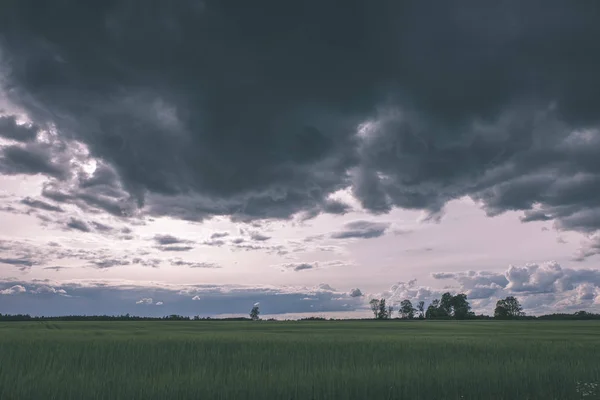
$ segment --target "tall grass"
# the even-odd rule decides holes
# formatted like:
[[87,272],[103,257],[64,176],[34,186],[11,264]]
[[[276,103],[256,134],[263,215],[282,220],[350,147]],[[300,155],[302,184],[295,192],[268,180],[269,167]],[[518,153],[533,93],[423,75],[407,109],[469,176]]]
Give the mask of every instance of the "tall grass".
[[0,324],[0,399],[478,399],[561,399],[599,398],[596,393],[583,397],[577,386],[584,382],[600,382],[600,323],[596,322],[429,322],[402,323],[398,322],[189,322],[52,322]]

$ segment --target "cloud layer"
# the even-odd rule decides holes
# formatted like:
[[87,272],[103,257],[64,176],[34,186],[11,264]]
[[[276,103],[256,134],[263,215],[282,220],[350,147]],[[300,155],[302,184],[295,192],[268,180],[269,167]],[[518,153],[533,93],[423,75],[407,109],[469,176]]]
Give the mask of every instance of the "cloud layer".
[[[298,3],[294,5],[264,2],[250,6],[244,0],[225,3],[182,1],[174,5],[161,4],[141,15],[130,1],[101,3],[91,8],[73,0],[46,7],[28,0],[7,4],[0,19],[2,85],[7,98],[33,122],[24,125],[10,112],[0,118],[0,136],[10,142],[0,148],[0,171],[5,174],[44,174],[51,179],[42,193],[46,198],[124,216],[140,212],[197,220],[220,214],[243,220],[258,218],[286,218],[302,210],[308,218],[321,212],[343,214],[350,206],[329,197],[336,191],[349,187],[364,208],[376,214],[398,207],[426,210],[437,219],[447,201],[467,194],[480,202],[490,216],[509,210],[525,210],[523,221],[555,220],[557,228],[593,233],[600,227],[600,179],[598,117],[600,94],[592,88],[598,87],[598,7],[585,3],[472,4],[465,8],[445,3],[433,7],[385,0],[349,4],[341,10],[334,1]],[[84,156],[96,160],[96,170],[90,173],[73,160]],[[71,224],[71,228],[85,230],[81,224]],[[88,153],[73,150],[81,144]]]
[[234,285],[161,285],[139,282],[80,281],[60,282],[45,280],[20,281],[12,280],[1,280],[0,285],[0,294],[4,313],[31,313],[37,315],[103,314],[120,315],[127,313],[134,315],[161,316],[171,314],[211,316],[225,314],[247,314],[254,304],[260,304],[262,314],[307,313],[311,312],[318,313],[352,311],[362,308],[362,300],[344,292],[339,291],[326,284],[320,284],[314,287],[289,287]]

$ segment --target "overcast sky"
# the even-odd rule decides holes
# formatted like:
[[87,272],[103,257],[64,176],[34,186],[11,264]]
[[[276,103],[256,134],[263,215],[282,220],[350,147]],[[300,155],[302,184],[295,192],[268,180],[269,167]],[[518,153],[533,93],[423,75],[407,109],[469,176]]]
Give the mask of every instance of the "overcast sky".
[[61,314],[244,315],[258,302],[264,315],[294,316],[303,315],[366,316],[368,299],[382,296],[394,304],[406,298],[427,303],[446,291],[466,293],[476,312],[490,313],[498,298],[515,294],[530,314],[577,310],[600,311],[600,74],[600,9],[595,2],[545,1],[466,2],[373,0],[367,1],[308,1],[186,0],[148,4],[131,1],[60,1],[8,0],[0,4],[0,313]]

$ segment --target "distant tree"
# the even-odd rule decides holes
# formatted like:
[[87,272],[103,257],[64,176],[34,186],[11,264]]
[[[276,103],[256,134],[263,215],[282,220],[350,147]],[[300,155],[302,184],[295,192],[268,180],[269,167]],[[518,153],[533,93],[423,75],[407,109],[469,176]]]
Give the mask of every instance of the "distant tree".
[[406,299],[401,302],[400,307],[400,311],[402,318],[409,319],[413,319],[415,310],[410,300]]
[[389,305],[387,309],[387,317],[388,319],[392,319],[393,317],[393,313],[394,309],[393,305]]
[[388,317],[386,303],[385,299],[380,299],[379,302],[379,304],[377,316],[378,319],[387,319]]
[[379,300],[377,299],[371,299],[369,303],[371,311],[374,313],[374,318],[378,318],[379,310]]
[[448,292],[447,292],[442,295],[440,302],[439,307],[443,313],[447,316],[451,316],[452,314],[453,302],[453,296]]
[[520,317],[525,315],[522,310],[522,306],[516,298],[512,296],[509,296],[504,299],[498,300],[494,312],[494,317],[497,318],[502,319]]
[[419,316],[420,319],[423,319],[424,317],[425,307],[424,309],[425,302],[421,300],[417,304],[417,309],[419,312],[420,313]]
[[471,307],[467,299],[467,294],[461,293],[452,297],[451,301],[452,311],[452,316],[457,319],[465,319],[471,316]]
[[438,299],[434,299],[428,307],[426,311],[425,316],[428,320],[429,319],[435,318],[439,316],[439,306],[440,300]]
[[255,321],[260,319],[259,314],[260,316],[260,312],[258,304],[257,304],[253,306],[249,314],[251,320]]

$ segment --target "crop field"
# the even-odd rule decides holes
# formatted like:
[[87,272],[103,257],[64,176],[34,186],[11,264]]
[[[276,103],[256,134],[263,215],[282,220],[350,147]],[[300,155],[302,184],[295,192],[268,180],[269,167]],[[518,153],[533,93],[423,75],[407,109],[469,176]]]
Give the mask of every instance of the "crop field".
[[12,322],[0,324],[0,399],[339,399],[510,399],[599,399],[600,391],[595,385],[600,381],[600,323],[592,321],[557,322],[543,321],[363,321],[273,322],[160,321],[156,322]]

